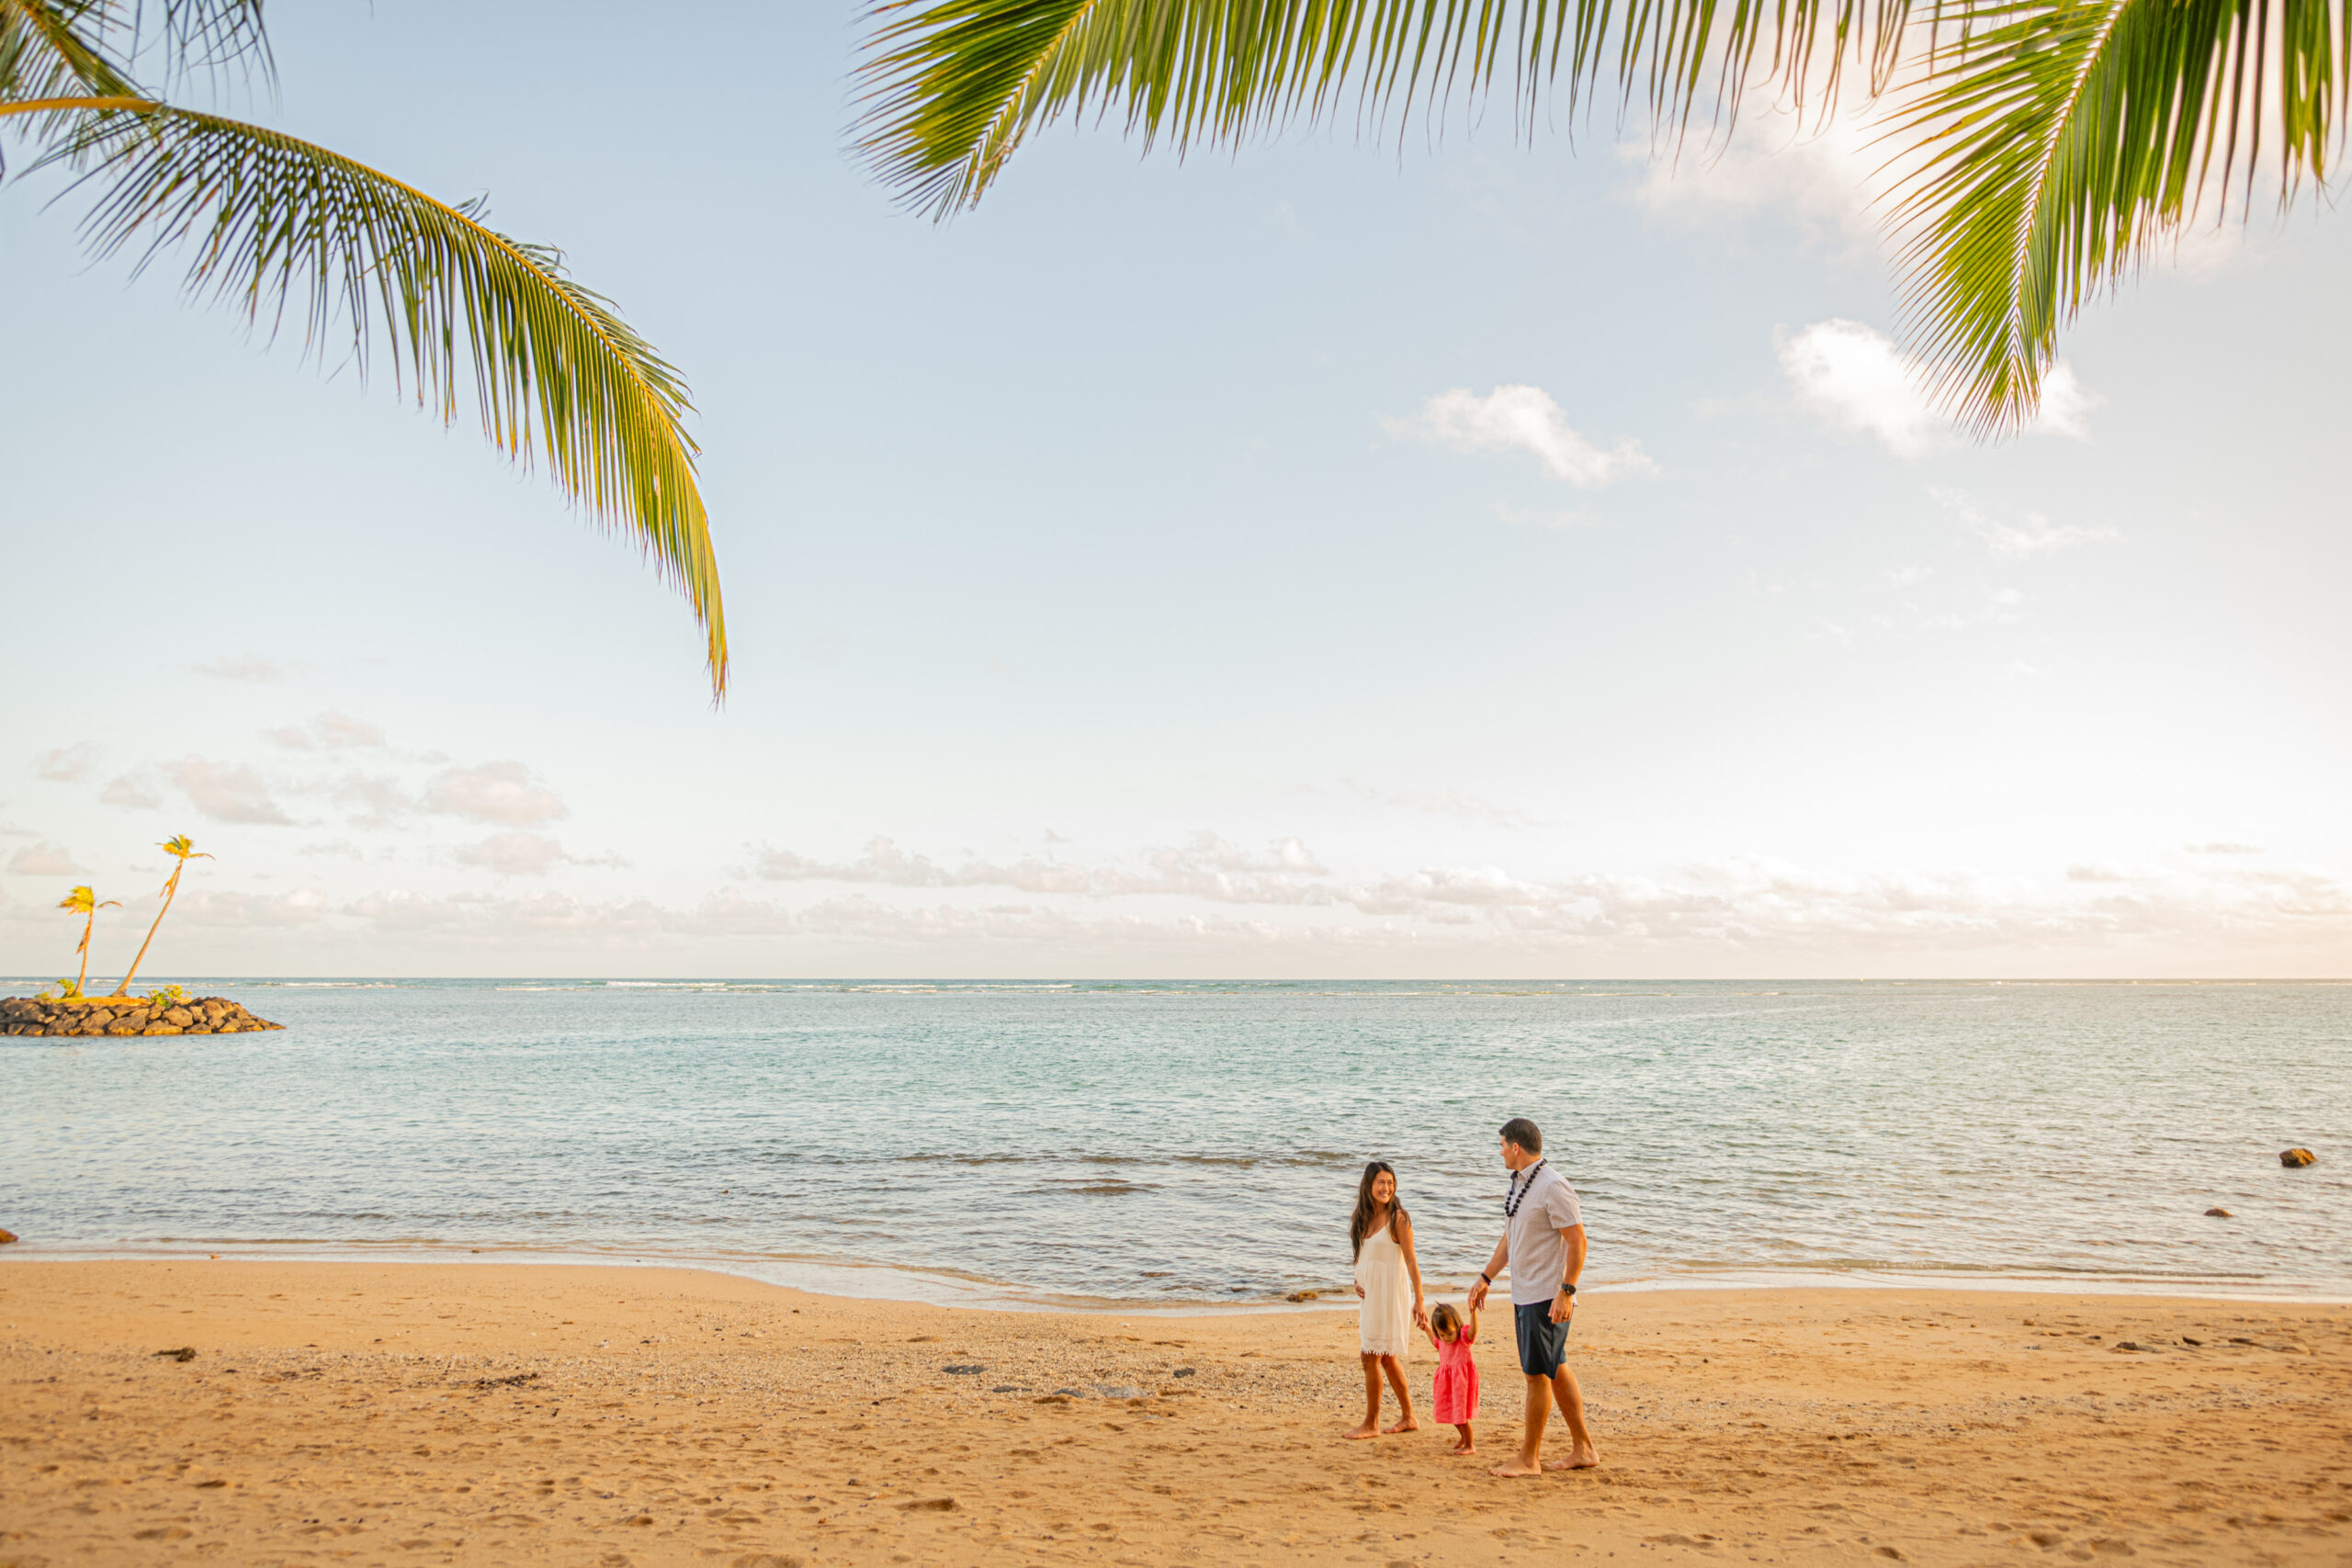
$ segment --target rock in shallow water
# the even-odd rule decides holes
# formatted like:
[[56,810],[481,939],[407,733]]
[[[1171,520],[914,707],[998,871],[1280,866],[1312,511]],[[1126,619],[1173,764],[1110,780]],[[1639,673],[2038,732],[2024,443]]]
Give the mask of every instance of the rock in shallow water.
[[2282,1166],[2291,1168],[2306,1168],[2316,1163],[2314,1155],[2307,1148],[2299,1146],[2285,1150],[2278,1156]]

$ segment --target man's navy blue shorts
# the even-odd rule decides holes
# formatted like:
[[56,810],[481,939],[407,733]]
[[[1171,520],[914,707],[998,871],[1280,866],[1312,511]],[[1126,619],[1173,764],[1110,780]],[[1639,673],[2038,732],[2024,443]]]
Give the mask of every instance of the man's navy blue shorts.
[[1550,1378],[1557,1373],[1563,1362],[1569,1323],[1554,1323],[1550,1320],[1551,1302],[1513,1305],[1519,1358],[1524,1374]]

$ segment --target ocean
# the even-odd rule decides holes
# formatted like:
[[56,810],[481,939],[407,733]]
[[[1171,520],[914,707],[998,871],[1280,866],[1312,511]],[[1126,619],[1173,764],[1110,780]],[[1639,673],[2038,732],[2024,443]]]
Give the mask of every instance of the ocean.
[[[0,1039],[0,1218],[28,1256],[390,1257],[690,1262],[844,1293],[1012,1304],[1260,1305],[1349,1290],[1347,1217],[1366,1159],[1396,1166],[1433,1293],[1472,1279],[1500,1229],[1499,1122],[1530,1115],[1585,1205],[1591,1286],[1923,1283],[2286,1296],[2352,1297],[2352,985],[2317,983],[1599,983],[300,981],[187,979],[288,1026],[283,1032],[75,1042]],[[2288,1145],[2314,1149],[2314,1168],[2282,1169]]]

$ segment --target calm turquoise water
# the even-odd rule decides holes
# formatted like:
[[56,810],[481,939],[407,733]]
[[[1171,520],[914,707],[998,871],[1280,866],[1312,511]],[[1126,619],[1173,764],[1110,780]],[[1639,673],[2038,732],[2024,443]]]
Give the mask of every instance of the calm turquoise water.
[[[1507,1115],[1532,1114],[1586,1202],[1594,1280],[1908,1279],[2352,1295],[2352,987],[1970,984],[642,984],[510,981],[340,984],[192,981],[288,1025],[283,1033],[96,1043],[0,1042],[0,1219],[33,1253],[469,1248],[711,1260],[769,1277],[908,1294],[944,1287],[831,1266],[880,1265],[1030,1293],[1160,1303],[1262,1301],[1347,1280],[1346,1219],[1362,1161],[1395,1162],[1433,1281],[1467,1279],[1496,1235],[1502,1180],[1492,1134]],[[2276,1152],[2301,1143],[2320,1165],[2286,1172]]]

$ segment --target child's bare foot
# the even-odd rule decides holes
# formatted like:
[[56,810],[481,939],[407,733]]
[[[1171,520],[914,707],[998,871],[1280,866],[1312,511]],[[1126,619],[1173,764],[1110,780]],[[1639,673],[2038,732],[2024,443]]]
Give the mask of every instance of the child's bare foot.
[[1420,1425],[1416,1418],[1408,1416],[1385,1429],[1386,1434],[1393,1435],[1414,1431],[1420,1429]]
[[1373,1422],[1367,1422],[1342,1434],[1343,1438],[1351,1440],[1361,1440],[1373,1438],[1380,1435],[1377,1427]]
[[1475,1455],[1476,1451],[1472,1444],[1458,1443],[1448,1451],[1450,1457],[1468,1456]]

